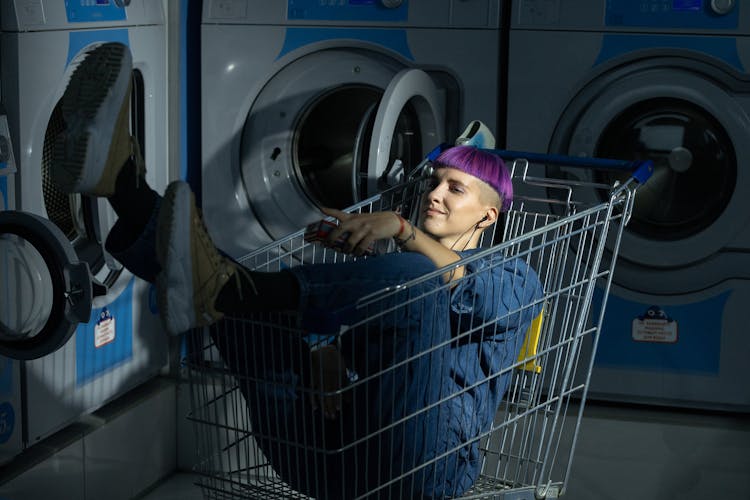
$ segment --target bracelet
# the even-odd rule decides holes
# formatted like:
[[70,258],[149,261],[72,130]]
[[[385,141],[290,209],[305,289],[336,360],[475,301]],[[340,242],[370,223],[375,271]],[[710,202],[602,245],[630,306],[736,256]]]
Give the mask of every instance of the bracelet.
[[399,220],[400,224],[400,228],[399,230],[393,238],[398,239],[401,235],[402,234],[405,227],[405,222],[403,217],[402,217],[398,214],[394,212],[394,216],[395,214]]
[[[397,238],[399,237],[394,237],[394,241],[399,248],[403,248],[408,241],[415,240],[416,236],[416,231],[412,223],[407,220],[408,223],[411,229],[411,234],[407,238],[403,239]],[[402,219],[402,221],[406,219]],[[399,234],[400,236],[400,231]]]

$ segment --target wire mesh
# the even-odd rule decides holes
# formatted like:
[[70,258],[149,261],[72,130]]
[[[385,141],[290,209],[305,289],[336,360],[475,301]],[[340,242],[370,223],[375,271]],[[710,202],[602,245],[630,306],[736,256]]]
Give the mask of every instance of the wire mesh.
[[[632,207],[632,190],[619,190],[595,206],[583,206],[572,197],[577,188],[556,180],[530,179],[516,167],[514,182],[542,182],[552,194],[548,200],[517,199],[496,234],[487,234],[481,249],[453,265],[358,299],[359,321],[323,335],[302,327],[295,313],[267,313],[228,318],[208,328],[189,332],[186,365],[191,385],[191,418],[195,425],[202,488],[205,498],[415,498],[554,498],[563,493],[569,474],[601,317],[592,317],[591,304],[596,285],[608,291],[616,250],[622,228]],[[488,273],[497,268],[513,289],[526,287],[531,277],[506,270],[521,270],[538,278],[544,295],[504,311],[504,316],[488,320],[465,315],[451,322],[442,306],[472,273],[450,283],[435,285],[443,274],[460,266]],[[248,269],[273,272],[304,264],[347,262],[356,258],[304,241],[302,229],[239,260]],[[416,180],[351,207],[354,212],[395,210],[416,224],[424,185]],[[502,396],[491,409],[489,422],[479,422],[481,399],[478,395],[496,393]],[[538,316],[538,321],[520,333],[509,327],[510,319]],[[482,377],[462,380],[455,367],[480,366]],[[434,375],[453,381],[430,394],[424,393]],[[403,317],[417,318],[419,336],[402,329]],[[321,409],[327,400],[340,407],[334,418],[326,418]],[[322,383],[326,366],[338,377],[334,389]],[[393,243],[379,242],[378,253],[394,251]],[[469,487],[456,476],[471,475]],[[445,421],[462,415],[459,425]]]

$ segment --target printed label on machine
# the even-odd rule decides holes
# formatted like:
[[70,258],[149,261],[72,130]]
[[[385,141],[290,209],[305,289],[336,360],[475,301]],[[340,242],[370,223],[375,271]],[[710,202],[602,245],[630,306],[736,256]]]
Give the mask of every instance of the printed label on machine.
[[95,347],[98,348],[115,341],[115,318],[110,313],[108,309],[104,308],[101,313],[94,330],[94,339]]
[[645,313],[632,320],[632,339],[637,342],[668,343],[676,343],[678,340],[678,325],[676,321],[668,316],[665,311],[657,306],[651,306]]

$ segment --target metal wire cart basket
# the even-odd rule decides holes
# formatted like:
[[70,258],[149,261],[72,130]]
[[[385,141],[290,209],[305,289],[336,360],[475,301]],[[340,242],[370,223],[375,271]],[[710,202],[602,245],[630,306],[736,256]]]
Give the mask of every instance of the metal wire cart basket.
[[[211,327],[189,332],[185,363],[191,390],[191,419],[195,426],[199,460],[197,469],[205,498],[326,498],[488,498],[528,500],[563,496],[569,476],[604,308],[592,311],[592,298],[597,287],[607,296],[623,228],[631,216],[636,188],[650,175],[650,163],[564,157],[492,150],[512,165],[512,174],[518,195],[493,235],[486,234],[481,247],[452,266],[356,300],[358,323],[327,325],[322,318],[317,328],[302,327],[296,314],[258,314],[224,319]],[[509,284],[539,282],[543,292],[527,303],[514,303],[489,321],[468,320],[445,306],[466,279],[495,269]],[[303,264],[343,262],[354,258],[305,241],[303,229],[240,259],[244,266],[258,271],[275,271]],[[420,178],[400,185],[349,209],[358,212],[395,210],[416,224],[425,180]],[[440,276],[461,265],[469,271],[460,279],[443,285]],[[422,325],[416,332],[400,329],[405,317],[418,318]],[[560,175],[560,167],[580,168],[586,175]],[[384,242],[378,252],[393,250]]]

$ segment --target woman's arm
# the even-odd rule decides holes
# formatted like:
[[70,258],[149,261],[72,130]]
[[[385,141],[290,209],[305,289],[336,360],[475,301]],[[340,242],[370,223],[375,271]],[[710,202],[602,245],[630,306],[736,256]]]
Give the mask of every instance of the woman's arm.
[[[390,211],[359,214],[350,214],[339,210],[326,208],[323,212],[336,218],[342,223],[328,235],[327,242],[331,245],[345,233],[350,233],[346,239],[347,243],[343,252],[361,256],[373,242],[380,239],[395,238],[403,242],[401,247],[406,250],[420,253],[426,256],[439,268],[449,265],[460,260],[459,254],[441,244],[426,233],[415,227],[396,213]],[[462,277],[465,271],[462,266],[445,274],[443,278],[446,283]]]
[[[423,231],[407,222],[405,222],[405,227],[401,234],[393,236],[402,242],[401,248],[410,251],[421,253],[430,259],[438,268],[446,266],[458,261],[461,257],[458,253],[448,248],[433,238]],[[460,266],[442,275],[445,283],[461,278],[464,274],[464,267]]]
[[541,311],[544,291],[535,270],[521,258],[506,258],[500,255],[496,255],[487,259],[481,259],[467,264],[469,276],[457,284],[451,295],[451,305],[454,333],[461,333],[472,329],[479,325],[487,325],[492,332],[479,332],[488,340],[503,340],[508,331],[524,333],[531,322]]

